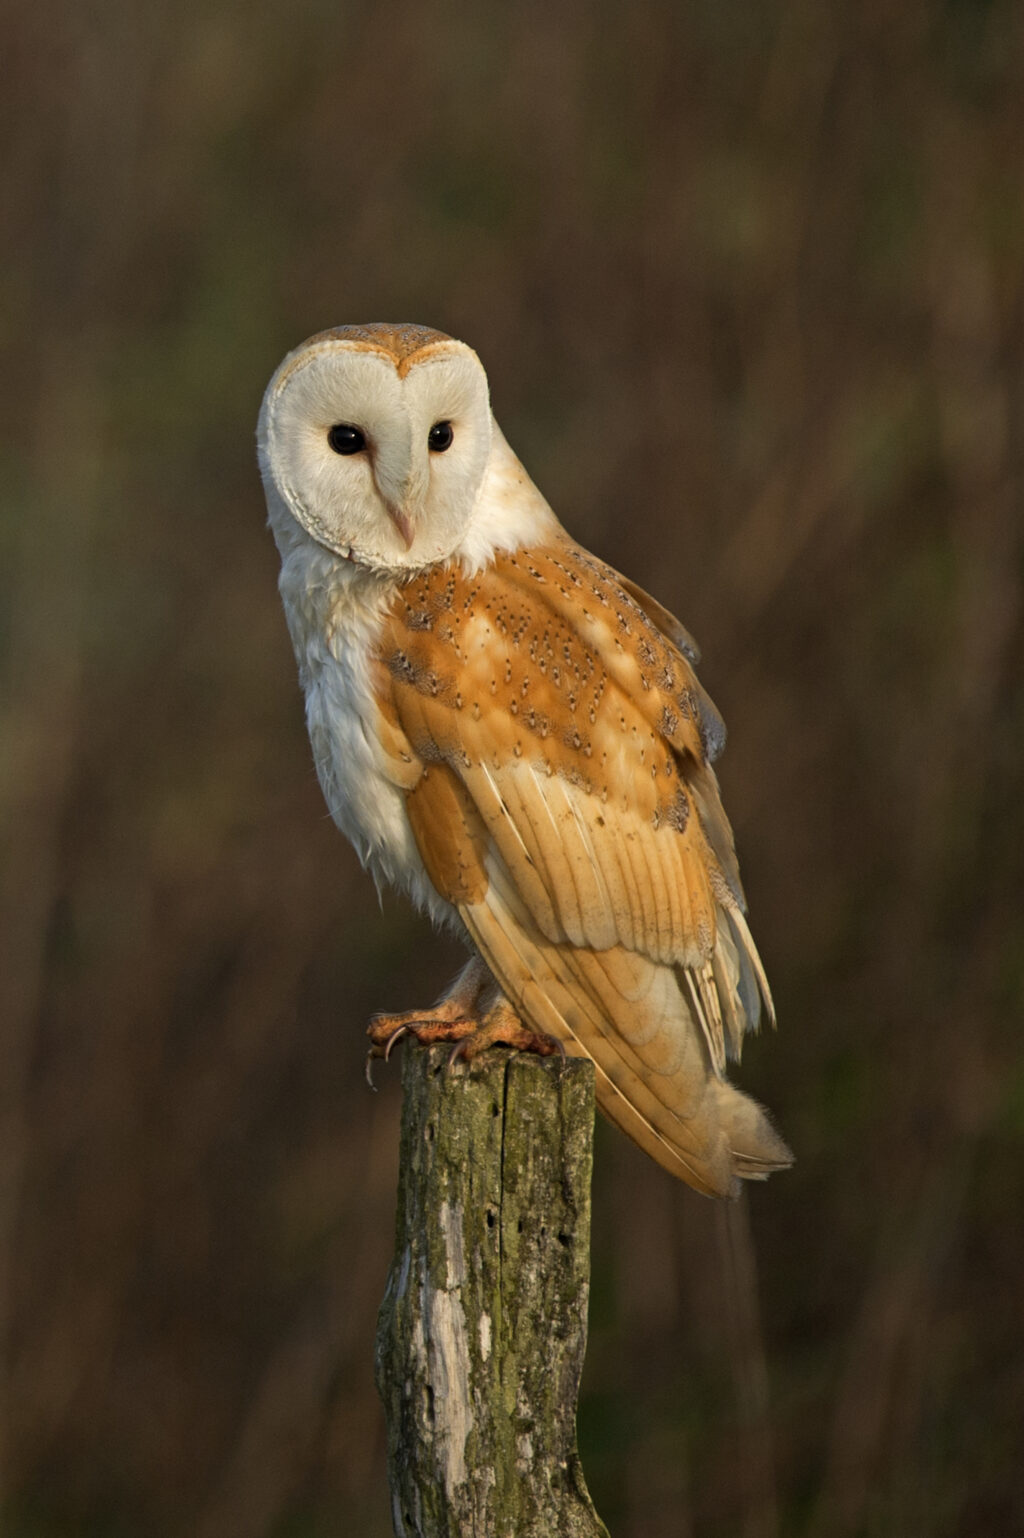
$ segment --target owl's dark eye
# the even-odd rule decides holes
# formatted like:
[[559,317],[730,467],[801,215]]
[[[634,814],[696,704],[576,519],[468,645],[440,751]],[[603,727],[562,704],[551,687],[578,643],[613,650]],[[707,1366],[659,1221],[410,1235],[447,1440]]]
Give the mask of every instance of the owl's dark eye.
[[428,447],[433,452],[440,453],[446,451],[452,444],[454,435],[451,423],[447,421],[438,421],[430,430],[428,437]]
[[365,436],[360,429],[350,424],[338,423],[331,427],[327,435],[329,445],[334,452],[340,455],[351,455],[361,452],[366,446]]

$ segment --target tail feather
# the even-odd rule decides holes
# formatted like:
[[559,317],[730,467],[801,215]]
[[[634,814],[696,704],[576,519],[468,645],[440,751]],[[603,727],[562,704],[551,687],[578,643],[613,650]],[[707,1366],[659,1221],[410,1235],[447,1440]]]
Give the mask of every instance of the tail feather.
[[[520,911],[516,925],[507,923],[507,905],[517,905],[517,895],[510,885],[501,891],[493,877],[488,899],[461,907],[462,917],[504,993],[534,1029],[557,1037],[571,1055],[588,1057],[595,1062],[597,1099],[603,1113],[666,1170],[707,1195],[735,1195],[740,1178],[760,1179],[791,1162],[791,1156],[759,1106],[717,1075],[703,1024],[675,969],[618,946],[602,952],[547,941]],[[500,900],[504,912],[496,914],[489,903]]]
[[754,1100],[725,1080],[715,1082],[718,1112],[729,1146],[735,1172],[743,1178],[763,1180],[776,1171],[789,1167],[793,1162],[793,1154],[772,1124],[767,1112]]

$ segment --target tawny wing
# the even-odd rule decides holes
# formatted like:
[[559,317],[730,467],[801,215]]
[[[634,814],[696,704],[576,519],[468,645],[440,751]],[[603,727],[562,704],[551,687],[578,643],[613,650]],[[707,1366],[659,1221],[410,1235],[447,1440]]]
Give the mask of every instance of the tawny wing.
[[744,1031],[755,1025],[768,989],[745,920],[732,839],[710,761],[725,735],[676,640],[671,617],[638,589],[631,596],[616,575],[565,537],[544,547],[498,556],[487,570],[471,578],[440,568],[409,581],[394,604],[380,644],[380,696],[392,730],[399,730],[424,771],[406,799],[412,829],[430,877],[455,907],[504,992],[531,1024],[596,1062],[601,1108],[664,1166],[705,1192],[727,1193],[738,1175],[759,1178],[790,1159],[759,1107],[723,1079],[726,1055],[738,1056]]

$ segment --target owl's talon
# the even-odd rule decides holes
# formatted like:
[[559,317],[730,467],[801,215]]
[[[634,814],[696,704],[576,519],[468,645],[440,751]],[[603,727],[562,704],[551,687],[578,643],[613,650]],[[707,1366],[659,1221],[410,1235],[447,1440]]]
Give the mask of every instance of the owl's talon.
[[402,1025],[389,1036],[384,1046],[383,1053],[383,1058],[386,1064],[389,1060],[393,1049],[397,1042],[410,1032],[410,1025]]
[[374,1059],[382,1059],[385,1063],[389,1061],[395,1043],[403,1037],[410,1029],[404,1021],[395,1025],[394,1017],[378,1016],[373,1019],[367,1029],[371,1044],[367,1053],[364,1072],[367,1083],[371,1090],[378,1092],[372,1076],[372,1064]]
[[470,1062],[469,1045],[473,1038],[469,1037],[457,1042],[452,1048],[445,1066],[445,1076],[449,1075],[458,1061]]

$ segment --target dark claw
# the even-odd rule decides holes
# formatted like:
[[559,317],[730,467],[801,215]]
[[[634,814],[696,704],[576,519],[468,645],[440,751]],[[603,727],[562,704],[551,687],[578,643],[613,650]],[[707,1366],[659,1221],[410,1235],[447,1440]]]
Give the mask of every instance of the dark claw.
[[388,1062],[394,1045],[408,1033],[411,1028],[407,1025],[403,1025],[389,1037],[384,1049],[383,1056],[385,1062]]
[[365,1078],[370,1088],[376,1093],[377,1087],[372,1080],[372,1063],[375,1058],[381,1058],[387,1063],[396,1042],[409,1032],[410,1027],[403,1025],[390,1036],[382,1048],[379,1043],[374,1042],[367,1054],[365,1066]]
[[464,1059],[466,1047],[469,1037],[456,1043],[452,1048],[445,1066],[445,1072],[446,1076],[451,1072],[457,1062]]

